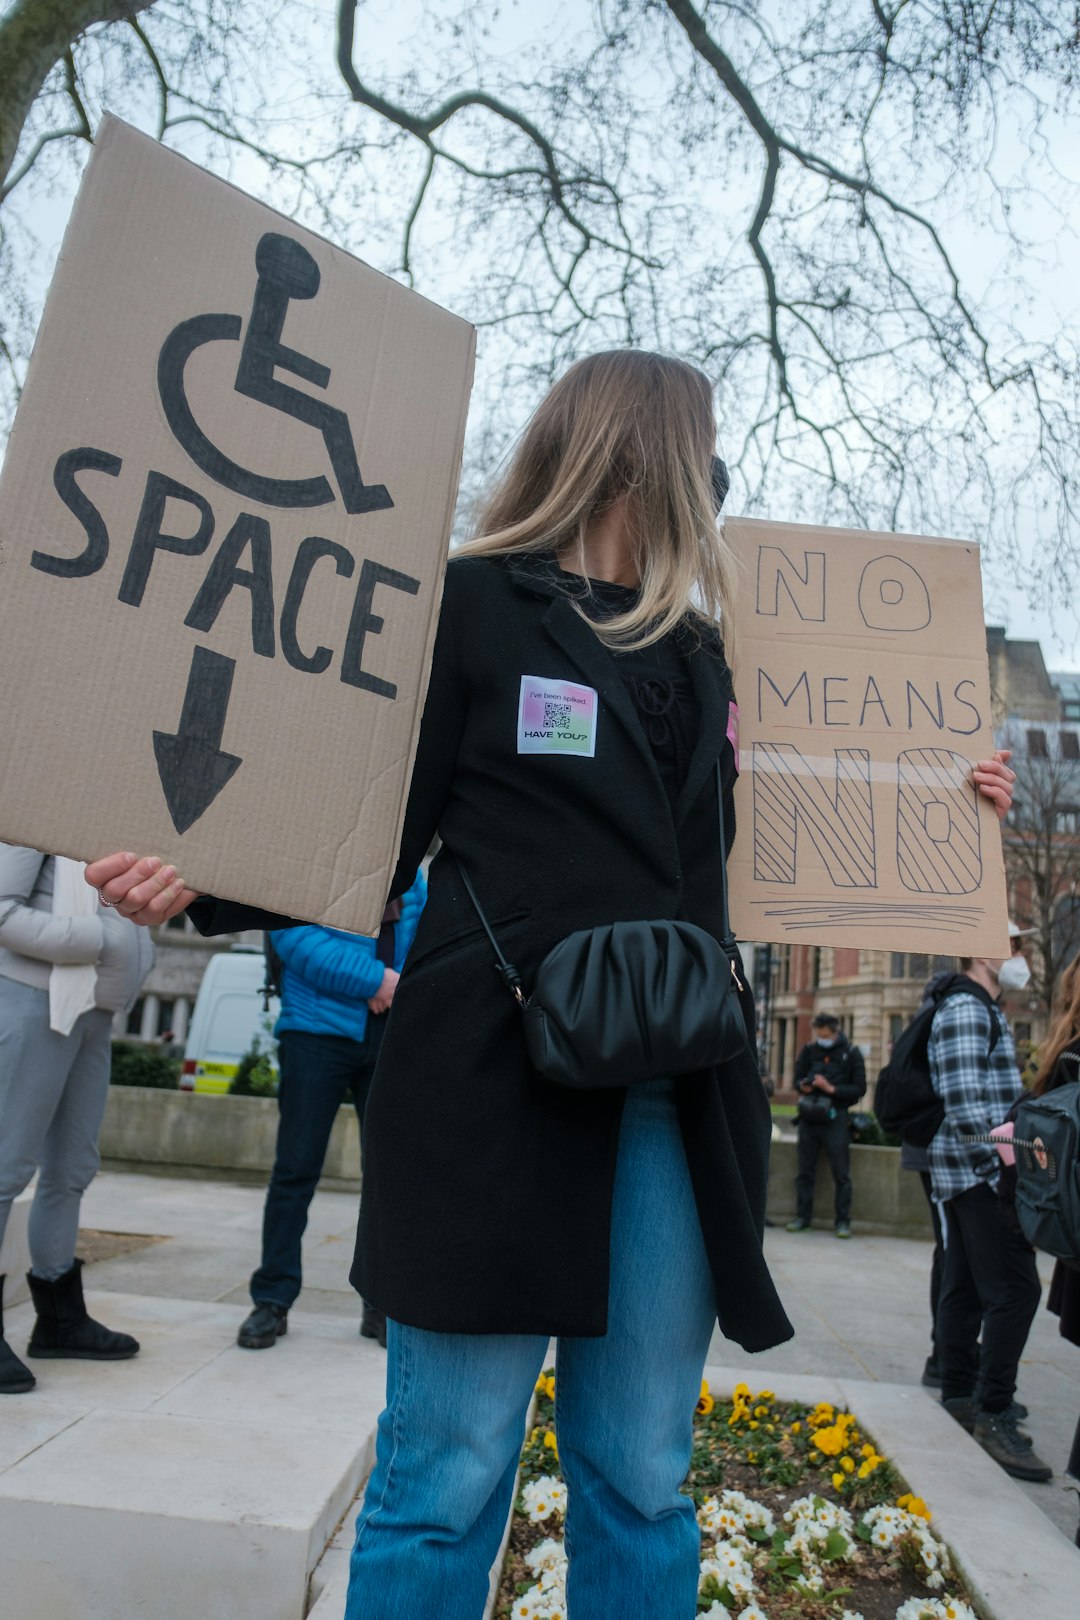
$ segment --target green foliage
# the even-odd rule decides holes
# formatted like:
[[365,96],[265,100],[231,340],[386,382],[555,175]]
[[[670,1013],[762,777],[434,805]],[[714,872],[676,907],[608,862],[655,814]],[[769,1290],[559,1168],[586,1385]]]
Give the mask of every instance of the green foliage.
[[900,1145],[900,1139],[885,1133],[874,1115],[868,1111],[860,1111],[850,1115],[853,1142],[859,1145],[896,1147]]
[[272,1097],[277,1095],[278,1085],[278,1076],[270,1054],[263,1049],[257,1036],[240,1062],[229,1088],[230,1095]]
[[181,1060],[178,1056],[169,1056],[160,1047],[115,1041],[112,1046],[110,1081],[111,1085],[164,1089],[178,1089],[180,1080]]

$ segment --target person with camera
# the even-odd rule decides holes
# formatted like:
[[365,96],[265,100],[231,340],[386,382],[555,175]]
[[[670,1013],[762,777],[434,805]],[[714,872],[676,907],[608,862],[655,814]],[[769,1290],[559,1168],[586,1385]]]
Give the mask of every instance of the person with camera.
[[848,1239],[851,1235],[850,1125],[847,1111],[866,1093],[865,1067],[862,1052],[841,1032],[839,1020],[834,1014],[820,1013],[811,1022],[816,1037],[803,1048],[796,1061],[795,1086],[799,1094],[796,1193],[796,1216],[787,1225],[787,1231],[799,1232],[811,1227],[817,1162],[822,1148],[827,1153],[835,1187],[835,1230],[837,1238]]

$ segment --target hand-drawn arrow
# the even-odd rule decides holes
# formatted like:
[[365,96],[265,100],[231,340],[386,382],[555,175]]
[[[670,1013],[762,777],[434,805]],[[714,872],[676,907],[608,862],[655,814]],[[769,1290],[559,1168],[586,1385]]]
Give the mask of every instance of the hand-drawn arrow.
[[200,818],[243,762],[239,757],[221,751],[220,747],[236,662],[199,645],[194,650],[178,731],[174,735],[154,730],[153,739],[158,771],[170,815],[178,834],[183,834]]

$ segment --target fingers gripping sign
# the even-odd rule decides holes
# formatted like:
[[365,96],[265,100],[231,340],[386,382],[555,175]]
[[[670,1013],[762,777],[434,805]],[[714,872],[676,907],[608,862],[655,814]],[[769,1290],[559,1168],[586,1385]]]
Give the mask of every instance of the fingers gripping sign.
[[152,926],[163,924],[186,909],[197,896],[197,892],[187,887],[171,865],[165,865],[156,857],[139,857],[131,852],[118,852],[86,865],[85,881],[97,890],[103,904],[112,907],[138,924]]
[[979,762],[973,769],[973,777],[980,793],[992,803],[999,820],[1004,821],[1011,808],[1016,774],[1009,766],[1011,750],[997,750],[990,760]]

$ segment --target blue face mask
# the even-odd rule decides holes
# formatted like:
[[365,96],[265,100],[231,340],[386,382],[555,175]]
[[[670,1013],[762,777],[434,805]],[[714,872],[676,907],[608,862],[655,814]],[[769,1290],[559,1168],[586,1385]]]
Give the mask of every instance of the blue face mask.
[[837,1038],[835,1035],[826,1036],[822,1035],[818,1035],[816,1043],[821,1047],[827,1049],[831,1048],[836,1044]]

